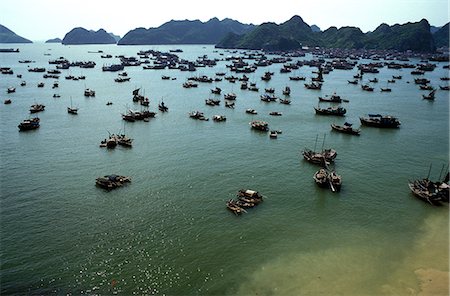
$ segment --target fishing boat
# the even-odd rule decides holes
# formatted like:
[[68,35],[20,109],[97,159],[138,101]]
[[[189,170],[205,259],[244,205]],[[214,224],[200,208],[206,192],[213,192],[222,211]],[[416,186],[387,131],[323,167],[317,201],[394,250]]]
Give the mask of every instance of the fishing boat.
[[37,117],[29,119],[27,119],[23,120],[18,126],[18,127],[20,131],[24,131],[36,129],[40,127],[40,119]]
[[439,86],[441,90],[446,90],[446,91],[450,90],[450,86],[448,85],[444,86]]
[[216,106],[220,105],[220,100],[218,99],[206,99],[205,102],[206,105],[212,106]]
[[433,90],[434,88],[430,85],[420,85],[419,88],[421,90]]
[[213,88],[215,89],[211,89],[211,93],[216,94],[220,94],[221,92],[221,88],[217,87]]
[[330,188],[333,192],[337,192],[340,191],[342,182],[342,177],[339,175],[334,171],[333,171],[328,174],[328,179]]
[[390,92],[393,90],[390,88],[386,87],[384,88],[380,88],[381,92]]
[[282,112],[274,111],[273,111],[269,113],[269,115],[274,116],[282,116]]
[[320,90],[322,86],[322,84],[320,83],[314,82],[312,82],[308,84],[306,82],[304,85],[307,89],[316,90]]
[[286,86],[282,91],[283,95],[287,95],[286,96],[290,95],[291,91],[291,90],[289,86]]
[[267,132],[268,131],[269,131],[268,123],[264,121],[260,120],[255,120],[251,122],[250,121],[251,128],[261,131]]
[[367,91],[368,91],[372,92],[374,89],[374,88],[366,84],[361,86],[362,90]]
[[420,180],[409,181],[408,185],[412,193],[417,197],[423,201],[427,202],[433,205],[438,206],[442,205],[441,202],[449,202],[449,189],[450,187],[447,182],[434,182],[428,179],[429,178],[425,178]]
[[222,115],[214,115],[213,117],[213,121],[218,122],[226,121],[226,116]]
[[434,89],[427,95],[422,95],[423,99],[430,100],[434,100],[435,98],[435,94],[436,90]]
[[86,90],[85,88],[84,95],[86,97],[95,97],[95,91],[91,89],[87,88]]
[[257,111],[253,109],[246,109],[245,113],[246,112],[248,114],[256,115],[257,113]]
[[204,121],[208,121],[210,119],[205,117],[203,112],[197,111],[192,111],[189,113],[189,117],[195,119]]
[[30,110],[29,108],[30,113],[35,113],[40,112],[45,110],[45,105],[41,104],[33,104],[32,106],[31,104]]
[[5,99],[4,102],[4,104],[11,104],[12,103],[11,99]]
[[229,210],[235,214],[235,215],[239,215],[243,213],[246,213],[246,210],[239,206],[234,200],[231,199],[227,201],[226,205],[228,210]]
[[160,104],[159,102],[158,109],[162,112],[168,112],[168,107],[164,104],[163,100]]
[[275,102],[278,98],[276,96],[267,94],[262,94],[260,97],[261,101],[268,102]]
[[323,150],[320,152],[316,152],[309,149],[305,149],[302,153],[304,159],[311,163],[320,165],[324,166],[329,164],[334,161],[337,155],[337,152],[333,149],[327,149]]
[[360,121],[362,125],[374,127],[387,128],[398,128],[401,124],[399,120],[396,117],[388,115],[374,114],[369,114],[368,117],[360,117]]
[[269,134],[269,137],[272,139],[276,139],[278,136],[278,132],[274,130],[271,130]]
[[78,114],[77,111],[78,113],[78,108],[74,108],[72,105],[72,98],[70,98],[71,103],[70,107],[67,107],[67,112],[70,114],[74,114],[74,115]]
[[342,107],[332,107],[324,108],[314,107],[316,114],[321,115],[331,115],[340,116],[344,116],[346,112],[346,109]]
[[7,93],[14,93],[16,90],[17,89],[13,87],[9,87],[7,90]]
[[313,177],[314,180],[316,184],[320,187],[324,188],[328,188],[329,185],[328,174],[327,170],[323,168],[322,168],[316,172],[315,173]]
[[289,79],[295,81],[306,80],[306,77],[298,76],[290,76]]
[[275,91],[275,89],[273,88],[265,88],[265,92],[268,93],[269,93],[273,94]]
[[354,135],[360,135],[360,129],[356,129],[352,127],[352,124],[345,122],[343,126],[337,125],[333,123],[332,125],[331,123],[332,130],[334,130],[343,133]]
[[227,101],[225,101],[225,107],[229,108],[234,109],[235,105],[235,103],[233,102],[231,103]]
[[344,101],[340,96],[335,93],[334,93],[330,96],[326,95],[325,97],[319,97],[319,101],[322,102],[340,103]]
[[252,198],[257,200],[262,201],[263,197],[258,191],[247,189],[241,189],[237,192],[237,196],[240,198],[244,197],[245,198]]
[[291,100],[287,99],[281,99],[280,97],[279,102],[279,103],[288,105],[291,104]]
[[126,183],[127,183],[131,182],[131,178],[127,176],[122,176],[112,174],[114,175],[104,175],[106,176],[96,178],[96,185],[99,187],[106,189],[114,189],[122,186]]
[[224,94],[224,99],[227,100],[236,100],[237,96],[235,93],[226,93],[228,94]]
[[118,77],[114,79],[114,81],[119,83],[131,81],[129,80],[132,78],[128,77]]
[[133,139],[128,137],[124,134],[121,134],[116,136],[118,146],[119,145],[125,147],[131,148],[132,146]]

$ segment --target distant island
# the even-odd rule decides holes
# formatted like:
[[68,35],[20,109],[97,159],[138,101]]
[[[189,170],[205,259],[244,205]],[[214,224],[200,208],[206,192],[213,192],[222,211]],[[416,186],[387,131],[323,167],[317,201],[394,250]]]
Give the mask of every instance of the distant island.
[[78,27],[68,32],[62,40],[62,44],[66,45],[89,44],[117,44],[116,40],[111,34],[106,32],[104,29],[100,29],[97,31],[88,30],[84,28]]
[[[278,24],[271,22],[267,22],[260,25],[246,24],[227,18],[220,20],[214,17],[204,23],[199,20],[171,20],[156,28],[137,28],[129,31],[121,38],[102,29],[95,31],[79,27],[73,29],[65,35],[63,39],[56,38],[47,40],[46,43],[61,43],[65,45],[86,44],[150,45],[173,44],[214,44],[217,48],[240,49],[256,49],[282,51],[300,49],[304,47],[338,48],[343,49],[362,49],[389,50],[422,52],[426,53],[435,52],[437,48],[449,46],[449,23],[441,27],[431,26],[425,18],[418,22],[411,22],[393,25],[381,24],[372,32],[363,33],[360,28],[349,26],[338,28],[333,26],[324,30],[315,25],[307,25],[300,16],[296,15],[284,23]],[[31,43],[31,41],[16,34],[0,24],[0,43]]]
[[0,43],[31,43],[33,42],[29,40],[18,35],[6,27],[2,25],[0,25]]
[[126,33],[118,43],[120,45],[140,45],[163,44],[216,44],[225,37],[228,33],[239,34],[243,34],[252,30],[256,26],[247,24],[243,24],[237,21],[227,18],[221,21],[216,18],[212,18],[206,22],[202,22],[198,20],[174,20],[167,22],[156,28],[137,28]]
[[265,23],[258,26],[251,31],[245,34],[228,33],[215,47],[222,48],[255,49],[276,50],[287,50],[298,49],[304,46],[317,46],[325,48],[362,49],[374,49],[425,52],[434,52],[437,46],[448,46],[448,24],[439,29],[433,34],[430,32],[430,25],[427,20],[423,19],[419,22],[393,25],[381,24],[374,32],[363,33],[359,28],[353,27],[343,27],[339,29],[335,27],[331,27],[324,31],[320,31],[311,27],[303,21],[300,16],[294,16],[289,20],[279,25],[272,23]]
[[60,43],[63,41],[59,38],[52,38],[54,39],[50,39],[46,41],[44,42],[46,43]]

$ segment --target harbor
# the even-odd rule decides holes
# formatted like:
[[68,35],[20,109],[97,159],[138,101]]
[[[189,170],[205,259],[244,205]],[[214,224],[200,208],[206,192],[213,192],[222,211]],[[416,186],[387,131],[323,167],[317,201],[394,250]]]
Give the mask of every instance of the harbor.
[[[284,61],[255,67],[255,59],[243,59],[261,52],[217,49],[210,45],[177,45],[179,60],[192,61],[172,70],[175,46],[62,45],[36,43],[31,45],[14,45],[20,52],[2,56],[2,67],[11,69],[14,74],[0,74],[1,101],[11,100],[0,106],[1,161],[2,213],[2,289],[41,294],[186,294],[275,294],[284,295],[301,290],[308,294],[331,291],[342,283],[343,294],[405,294],[409,288],[415,292],[429,273],[448,270],[448,202],[439,208],[417,198],[410,190],[410,184],[428,177],[437,183],[442,165],[449,162],[449,92],[440,88],[447,85],[448,64],[412,56],[406,61],[383,59],[381,53],[360,55],[352,68],[347,64],[329,68],[337,58],[328,53],[310,52],[290,58],[267,52],[267,60]],[[341,190],[327,190],[317,185],[313,177],[322,166],[307,161],[301,153],[309,150],[309,155],[327,150],[331,154],[324,162],[342,178]],[[167,65],[161,69],[143,69],[156,63],[124,66],[130,81],[116,84],[117,75],[109,66],[120,64],[119,55],[145,61],[152,52],[167,57]],[[239,216],[226,209],[227,201],[236,200],[236,192],[243,188],[262,193],[265,200]],[[56,68],[49,61],[61,57],[71,62],[84,61],[88,67],[71,66],[62,70],[56,99],[51,79],[38,89],[45,73],[34,70]],[[422,75],[435,90],[434,100],[423,100],[429,91],[420,89],[413,72],[417,64],[436,64],[434,69]],[[132,183],[109,191],[95,185],[98,177],[116,175],[131,177]],[[393,129],[361,125],[360,118],[395,118]],[[345,116],[320,116],[313,109],[345,106]],[[30,106],[40,103],[46,106],[37,123],[32,124]],[[332,130],[332,125],[342,127],[351,122],[359,137]],[[358,65],[380,63],[376,73],[364,72],[361,79]],[[318,102],[318,97],[327,98],[336,93],[349,102]],[[122,140],[133,147],[102,148],[110,139],[117,144]],[[278,101],[264,102],[266,89],[273,90]],[[247,64],[237,72],[231,70],[238,56]],[[390,84],[390,93],[379,90],[394,76],[402,78]],[[255,90],[241,89],[243,74]],[[414,68],[390,68],[394,61],[399,64],[412,64]],[[282,131],[276,140],[271,139],[269,130]],[[20,132],[18,126],[22,122],[34,127]],[[64,79],[65,75],[86,76],[82,80]],[[430,257],[429,246],[444,250]],[[373,91],[362,90],[361,85],[373,86]],[[136,89],[143,99],[133,100]],[[67,113],[75,105],[77,116]],[[324,70],[322,75],[317,64],[319,59]],[[6,93],[9,87],[16,87],[16,92]],[[203,66],[193,66],[199,58]],[[296,281],[285,281],[292,274]],[[283,94],[288,85],[290,95]],[[107,61],[100,56],[112,55]],[[355,78],[358,84],[347,83]]]

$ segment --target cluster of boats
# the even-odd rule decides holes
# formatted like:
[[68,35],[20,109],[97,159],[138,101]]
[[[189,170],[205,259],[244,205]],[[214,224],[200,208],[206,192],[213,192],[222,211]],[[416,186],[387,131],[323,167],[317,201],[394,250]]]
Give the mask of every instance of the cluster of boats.
[[237,194],[237,199],[231,199],[226,202],[226,208],[235,214],[235,215],[239,215],[243,213],[247,213],[247,209],[255,207],[263,201],[263,196],[258,192],[253,190],[245,189],[240,189]]
[[99,187],[109,190],[117,188],[122,186],[127,183],[131,182],[131,178],[127,176],[116,175],[112,174],[113,175],[104,175],[106,176],[96,178],[96,185]]

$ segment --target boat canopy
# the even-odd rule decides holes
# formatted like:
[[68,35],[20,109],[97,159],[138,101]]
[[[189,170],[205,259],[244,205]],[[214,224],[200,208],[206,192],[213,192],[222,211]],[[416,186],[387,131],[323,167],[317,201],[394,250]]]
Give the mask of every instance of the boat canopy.
[[250,196],[252,196],[257,195],[257,191],[251,190],[246,190],[245,193]]

